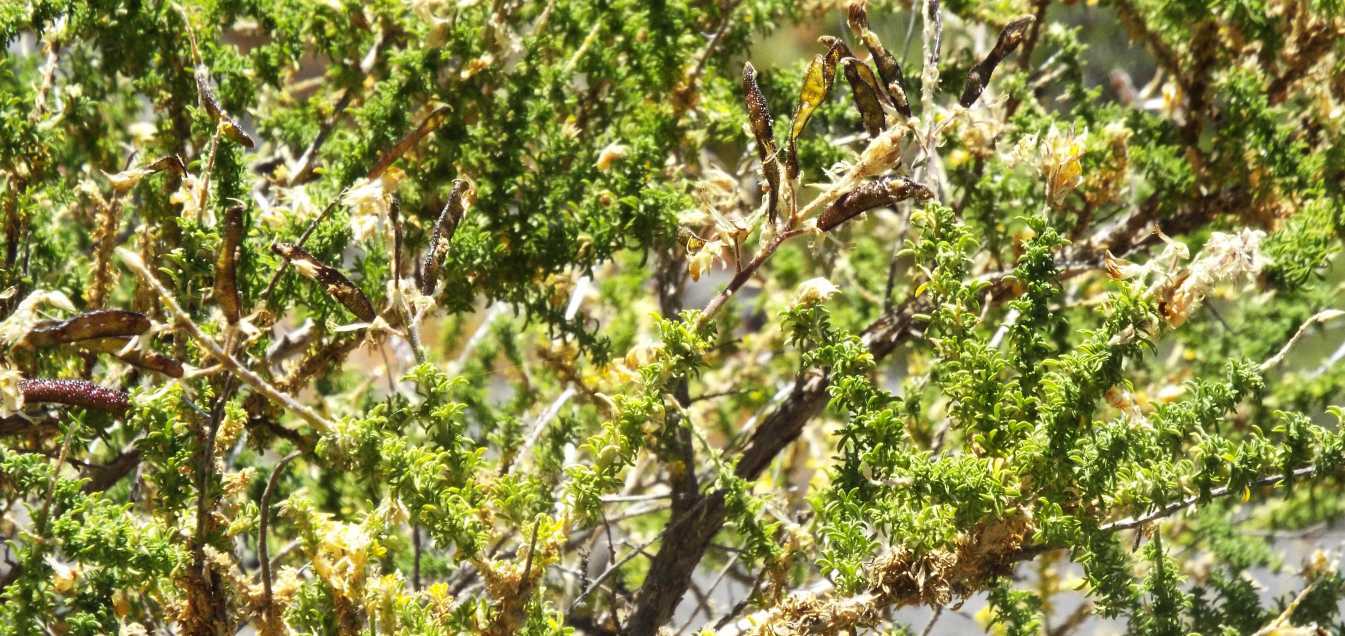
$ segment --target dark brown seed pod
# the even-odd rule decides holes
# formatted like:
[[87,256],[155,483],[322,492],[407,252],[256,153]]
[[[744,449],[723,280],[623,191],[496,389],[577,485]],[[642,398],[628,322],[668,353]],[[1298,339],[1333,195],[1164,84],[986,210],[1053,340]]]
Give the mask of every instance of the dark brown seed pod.
[[421,293],[428,296],[432,294],[438,281],[440,269],[448,252],[449,243],[466,212],[464,197],[469,183],[461,178],[454,181],[451,193],[434,226],[422,264],[420,287]]
[[233,117],[228,114],[221,106],[207,68],[202,64],[198,64],[195,68],[194,76],[197,86],[201,104],[212,118],[219,122],[221,129],[226,136],[249,149],[255,148],[256,143]]
[[215,278],[213,292],[214,298],[224,314],[229,325],[237,324],[241,317],[241,304],[238,293],[236,265],[239,247],[242,241],[244,229],[243,222],[244,207],[240,205],[233,205],[228,208],[219,227],[220,235],[220,244],[215,264]]
[[1001,31],[993,48],[982,61],[971,69],[968,73],[959,102],[964,107],[970,107],[980,96],[988,84],[997,65],[1021,43],[1035,20],[1033,16],[1022,16],[1012,21]]
[[856,107],[860,112],[866,132],[872,137],[878,137],[887,126],[881,100],[882,93],[875,75],[868,65],[852,57],[844,60],[846,77],[851,87]]
[[852,218],[868,210],[910,199],[924,201],[932,198],[933,194],[927,187],[904,177],[886,177],[867,182],[847,193],[837,200],[822,213],[817,222],[817,228],[822,231],[829,231]]
[[900,114],[908,119],[912,114],[905,93],[906,82],[899,63],[896,59],[883,45],[877,36],[869,27],[865,0],[859,0],[849,3],[847,19],[848,26],[863,43],[873,59],[883,86]]
[[122,310],[95,310],[61,321],[49,321],[39,323],[30,330],[24,340],[27,345],[34,347],[43,347],[96,338],[137,335],[149,329],[152,323],[144,314]]
[[55,403],[121,414],[129,408],[128,394],[123,391],[100,386],[84,380],[52,379],[24,379],[19,384],[25,403]]
[[300,247],[283,243],[272,244],[272,251],[287,260],[303,275],[323,285],[328,294],[334,298],[361,320],[365,322],[372,322],[376,317],[375,311],[367,296],[343,274],[339,271],[322,263]]
[[78,342],[79,346],[90,351],[112,355],[128,364],[176,378],[181,378],[184,373],[184,367],[181,362],[153,351],[131,350],[122,353],[130,339],[126,338],[99,338]]
[[750,124],[757,143],[759,155],[763,165],[763,171],[770,190],[768,194],[768,216],[773,223],[777,213],[779,186],[777,156],[777,148],[773,135],[772,119],[767,102],[759,87],[755,69],[749,61],[744,67],[742,82],[745,93],[745,100]]

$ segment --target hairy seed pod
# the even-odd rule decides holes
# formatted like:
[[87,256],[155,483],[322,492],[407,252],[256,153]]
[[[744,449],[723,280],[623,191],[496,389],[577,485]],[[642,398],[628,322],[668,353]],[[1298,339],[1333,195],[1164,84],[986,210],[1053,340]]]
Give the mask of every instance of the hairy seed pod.
[[469,183],[461,178],[454,181],[451,193],[434,226],[422,264],[420,287],[421,293],[427,296],[432,294],[438,281],[439,273],[448,252],[449,243],[466,212],[464,197]]
[[968,72],[959,102],[964,107],[970,107],[980,96],[989,82],[993,72],[1000,62],[1012,52],[1025,38],[1028,30],[1035,20],[1033,16],[1022,16],[1009,23],[1000,33],[994,46],[984,59]]
[[744,64],[742,81],[749,121],[756,141],[766,180],[770,188],[768,195],[768,215],[770,220],[774,222],[777,212],[779,181],[777,158],[777,148],[773,135],[772,119],[767,102],[757,82],[757,72],[750,62]]
[[334,298],[361,320],[365,322],[372,322],[376,317],[375,311],[367,296],[341,272],[320,262],[305,250],[297,246],[283,243],[272,244],[273,252],[289,261],[301,274],[323,285],[328,294]]
[[863,43],[870,54],[882,80],[882,86],[900,114],[907,118],[912,116],[909,103],[905,96],[905,78],[898,61],[883,45],[869,25],[865,0],[858,0],[850,3],[847,16],[848,26]]
[[98,338],[78,342],[80,347],[93,352],[109,354],[133,366],[152,371],[174,378],[181,378],[184,374],[184,367],[182,363],[175,359],[152,351],[133,349],[123,352],[130,340],[129,338]]
[[118,414],[125,412],[129,407],[128,395],[123,391],[100,386],[84,380],[52,379],[23,379],[19,385],[25,403],[53,403],[111,412]]
[[43,347],[95,338],[137,335],[149,329],[152,323],[144,314],[122,310],[95,310],[61,321],[49,321],[39,323],[30,330],[24,340],[27,345],[34,347]]
[[220,235],[220,244],[215,263],[215,278],[213,292],[214,298],[224,314],[229,325],[236,325],[241,317],[241,306],[237,286],[237,274],[236,263],[244,232],[243,221],[244,208],[240,205],[233,205],[228,208],[219,227]]
[[218,122],[225,135],[248,149],[254,148],[256,143],[234,118],[227,113],[221,106],[208,70],[204,65],[198,64],[195,68],[194,76],[197,86],[201,104],[212,118]]
[[817,228],[821,231],[828,231],[864,212],[881,206],[890,205],[909,199],[924,201],[932,198],[933,194],[927,187],[904,177],[887,177],[867,182],[842,196],[823,212],[817,222]]
[[866,132],[872,137],[878,137],[886,128],[886,120],[881,101],[882,93],[877,80],[871,68],[862,62],[852,57],[844,60],[846,77],[851,87],[856,106],[860,113]]

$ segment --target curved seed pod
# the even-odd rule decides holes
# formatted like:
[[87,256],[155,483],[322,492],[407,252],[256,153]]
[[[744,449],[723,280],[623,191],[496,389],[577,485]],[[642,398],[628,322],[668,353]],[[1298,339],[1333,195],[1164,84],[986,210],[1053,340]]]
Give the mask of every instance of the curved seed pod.
[[447,254],[449,242],[465,215],[466,209],[464,198],[468,185],[466,180],[456,179],[449,197],[433,229],[428,247],[422,262],[420,289],[421,293],[428,296],[432,294],[438,281],[440,269]]
[[199,63],[195,68],[194,75],[197,86],[201,104],[206,110],[219,124],[225,135],[248,149],[254,148],[256,143],[233,117],[228,114],[220,105],[213,82],[205,65]]
[[883,178],[867,182],[842,196],[823,212],[817,222],[817,229],[826,232],[868,210],[882,206],[890,205],[909,199],[924,201],[932,198],[933,194],[926,186],[903,177]]
[[882,85],[887,91],[898,112],[904,117],[908,118],[912,116],[908,101],[905,97],[905,89],[906,83],[900,65],[896,59],[883,45],[877,36],[869,27],[865,0],[858,0],[850,3],[847,18],[848,26],[863,43],[873,59],[882,80]]
[[833,85],[836,72],[836,66],[842,58],[849,55],[848,47],[838,39],[828,38],[823,42],[829,45],[828,54],[815,56],[805,75],[798,106],[795,112],[788,141],[787,172],[789,179],[798,178],[799,170],[796,142],[814,112],[828,96]]
[[78,342],[79,346],[90,351],[112,355],[128,364],[176,378],[181,378],[184,373],[184,366],[177,360],[152,351],[134,349],[123,352],[130,338],[99,338]]
[[878,137],[886,127],[886,121],[881,101],[881,91],[877,79],[868,65],[850,56],[844,60],[846,77],[851,87],[856,107],[860,112],[866,132],[872,137]]
[[182,174],[186,172],[185,165],[179,155],[167,155],[156,160],[147,166],[147,169],[155,172],[167,170],[177,174]]
[[287,260],[303,275],[323,285],[328,294],[334,298],[361,320],[365,322],[372,322],[376,317],[375,311],[367,296],[343,274],[337,270],[320,262],[305,250],[297,246],[283,243],[272,244],[272,251]]
[[773,223],[777,212],[779,185],[777,157],[777,147],[773,136],[772,119],[766,100],[759,87],[755,69],[749,61],[744,67],[742,81],[745,94],[745,100],[750,124],[756,140],[764,174],[770,189],[768,196],[768,216]]
[[100,386],[84,380],[48,379],[23,379],[19,384],[25,403],[55,403],[111,412],[121,414],[129,408],[128,394],[119,390]]
[[236,279],[236,262],[244,231],[243,222],[243,205],[233,205],[226,210],[219,228],[221,240],[215,264],[215,277],[213,293],[215,300],[221,308],[229,325],[233,325],[239,322],[241,315],[241,308]]
[[35,347],[43,347],[95,338],[136,335],[142,333],[150,328],[151,322],[144,314],[122,310],[95,310],[61,321],[50,321],[39,323],[30,330],[24,340],[27,345]]
[[378,179],[395,161],[401,157],[430,133],[441,125],[446,116],[452,109],[446,105],[440,105],[427,114],[418,126],[404,135],[380,157],[366,177],[370,180]]
[[1029,28],[1035,21],[1034,17],[1029,15],[1020,17],[1012,21],[1001,31],[993,48],[982,61],[971,69],[968,73],[959,102],[964,107],[970,107],[979,97],[987,85],[995,68],[1006,57],[1023,41]]

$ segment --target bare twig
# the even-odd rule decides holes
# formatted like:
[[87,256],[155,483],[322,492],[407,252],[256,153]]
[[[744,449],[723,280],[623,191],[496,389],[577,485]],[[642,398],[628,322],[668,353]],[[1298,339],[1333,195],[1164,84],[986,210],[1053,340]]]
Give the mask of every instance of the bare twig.
[[184,326],[197,342],[215,359],[260,393],[297,414],[311,425],[323,432],[334,430],[334,425],[315,411],[275,387],[242,364],[202,330],[180,306],[173,295],[146,266],[137,254],[124,248],[118,248],[117,252],[120,258],[144,280],[159,296],[179,325]]
[[268,534],[271,502],[278,482],[284,468],[292,461],[301,455],[301,451],[295,451],[280,459],[273,468],[262,497],[260,504],[260,516],[258,534],[258,551],[263,587],[262,611],[270,620],[270,614],[274,612],[272,604],[272,578],[268,544]]

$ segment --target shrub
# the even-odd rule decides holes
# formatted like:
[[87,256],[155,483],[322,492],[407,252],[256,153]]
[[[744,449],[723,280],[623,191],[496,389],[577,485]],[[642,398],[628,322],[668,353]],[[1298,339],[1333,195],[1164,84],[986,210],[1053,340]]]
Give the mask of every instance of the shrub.
[[[1001,634],[1066,633],[1112,617],[1136,634],[1345,632],[1336,552],[1286,552],[1285,536],[1312,536],[1339,520],[1345,463],[1340,332],[1345,15],[1337,2],[1006,2],[564,1],[88,2],[32,0],[0,8],[0,228],[0,481],[6,558],[0,568],[0,633],[480,633],[787,633],[925,629],[900,608],[929,606],[935,619],[973,598],[982,628]],[[1268,569],[1288,575],[1288,587],[1261,594],[1253,578]]]

